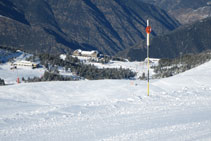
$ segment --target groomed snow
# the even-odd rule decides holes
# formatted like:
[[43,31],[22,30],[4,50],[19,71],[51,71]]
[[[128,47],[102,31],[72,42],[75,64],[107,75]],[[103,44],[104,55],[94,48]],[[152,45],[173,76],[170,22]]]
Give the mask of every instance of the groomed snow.
[[143,141],[211,141],[211,135],[211,61],[196,68],[170,78],[150,81],[150,96],[147,96],[146,88],[147,84],[146,81],[118,80],[85,81],[63,82],[49,82],[21,84],[11,85],[0,87],[0,140],[7,140],[35,141],[39,140],[43,141],[66,140],[76,141],[80,140],[85,141],[93,141],[97,140],[104,141],[125,141]]

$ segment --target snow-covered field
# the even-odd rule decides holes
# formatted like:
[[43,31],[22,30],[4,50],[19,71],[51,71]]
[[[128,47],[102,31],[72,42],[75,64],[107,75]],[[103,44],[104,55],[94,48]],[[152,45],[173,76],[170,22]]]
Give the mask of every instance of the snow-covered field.
[[30,78],[37,77],[41,77],[44,73],[45,69],[42,68],[32,69],[32,67],[26,66],[17,66],[17,69],[10,69],[12,68],[11,61],[8,60],[13,58],[13,62],[20,61],[22,61],[31,56],[33,55],[31,54],[25,53],[21,51],[17,50],[15,53],[1,49],[0,50],[0,62],[1,60],[7,63],[0,64],[0,78],[5,80],[5,83],[8,84],[13,84],[17,83],[17,78],[19,78],[21,82],[21,80],[23,77],[27,80],[29,76]]
[[152,80],[150,84],[150,96],[147,96],[146,88],[147,84],[146,81],[134,80],[111,80],[89,81],[59,82],[24,83],[20,84],[4,86],[0,87],[0,140],[5,141],[34,141],[40,140],[47,141],[61,140],[74,141],[93,141],[97,140],[106,141],[123,141],[125,140],[130,141],[134,140],[141,141],[211,141],[211,61],[196,68],[170,78],[156,80]]
[[11,68],[11,64],[9,62],[1,65],[0,66],[0,78],[4,79],[6,84],[15,84],[17,80],[18,77],[20,80],[20,82],[23,76],[25,79],[28,79],[29,76],[30,78],[37,77],[41,77],[44,73],[45,70],[42,68],[32,69],[31,67],[19,66],[18,65],[17,69],[9,69]]

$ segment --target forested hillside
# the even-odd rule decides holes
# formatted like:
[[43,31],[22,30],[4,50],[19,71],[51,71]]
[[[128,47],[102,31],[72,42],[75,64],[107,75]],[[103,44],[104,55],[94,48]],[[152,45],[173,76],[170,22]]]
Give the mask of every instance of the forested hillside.
[[[195,53],[195,54],[211,49],[211,22],[211,18],[206,18],[208,19],[205,19],[189,25],[185,25],[180,27],[174,31],[173,31],[168,34],[151,38],[150,45],[150,57],[157,58],[173,58],[177,57],[181,54],[180,53],[184,54]],[[123,56],[128,57],[132,60],[142,60],[146,58],[146,42],[140,42],[132,48],[126,50],[119,55]]]
[[95,49],[105,54],[114,55],[116,53],[134,45],[138,42],[145,39],[145,35],[146,19],[150,19],[153,27],[154,26],[152,35],[154,36],[169,32],[173,30],[179,26],[179,23],[175,19],[170,17],[165,11],[155,6],[141,2],[138,0],[126,1],[128,0],[108,0],[104,1],[94,0],[21,0],[0,0],[0,45],[7,47],[14,47],[25,50],[32,53],[38,52],[53,53],[53,54],[60,53],[70,52],[78,48],[86,50],[91,50]]

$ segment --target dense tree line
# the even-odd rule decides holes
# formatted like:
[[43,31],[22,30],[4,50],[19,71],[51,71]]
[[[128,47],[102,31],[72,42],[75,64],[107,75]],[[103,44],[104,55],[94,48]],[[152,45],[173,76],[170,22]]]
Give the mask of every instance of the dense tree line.
[[154,67],[155,74],[156,73],[158,73],[154,76],[157,78],[160,78],[172,76],[190,69],[202,64],[210,60],[211,60],[211,51],[207,51],[199,54],[190,54],[184,55],[178,58],[172,59],[162,59],[159,61],[159,65]]
[[70,81],[79,80],[79,78],[71,76],[66,76],[60,75],[57,73],[53,73],[46,71],[45,71],[44,75],[40,78],[41,77],[37,77],[31,78],[30,77],[27,79],[26,80],[23,76],[22,81],[27,82],[34,82],[49,81]]
[[100,79],[128,79],[135,76],[136,74],[128,69],[124,69],[120,68],[121,69],[113,68],[108,68],[100,69],[92,65],[89,65],[85,64],[78,59],[78,58],[67,55],[65,60],[62,59],[58,56],[46,54],[40,54],[39,57],[42,65],[46,67],[49,72],[54,73],[58,73],[57,70],[58,67],[64,67],[66,71],[70,70],[73,73],[85,79],[95,80]]
[[113,68],[105,68],[101,69],[94,67],[96,66],[90,65],[83,65],[79,66],[78,65],[75,69],[74,67],[74,73],[75,71],[77,75],[87,79],[93,80],[94,79],[128,79],[135,76],[135,73],[134,73],[128,69],[124,69],[120,68],[121,69]]

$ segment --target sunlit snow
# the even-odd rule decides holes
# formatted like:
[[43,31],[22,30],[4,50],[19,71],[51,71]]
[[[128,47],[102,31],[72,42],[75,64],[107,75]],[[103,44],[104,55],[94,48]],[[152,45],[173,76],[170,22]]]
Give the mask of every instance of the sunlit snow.
[[[143,80],[100,80],[92,81],[84,80],[80,81],[56,82],[23,83],[19,84],[3,86],[0,87],[0,140],[4,141],[9,140],[34,141],[41,140],[47,140],[52,141],[56,140],[79,141],[93,141],[97,140],[104,141],[115,141],[119,140],[124,141],[177,141],[211,141],[211,61],[198,67],[181,74],[168,78],[150,81],[150,96],[147,96],[147,82]],[[10,74],[4,73],[5,76]]]

